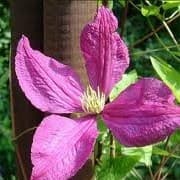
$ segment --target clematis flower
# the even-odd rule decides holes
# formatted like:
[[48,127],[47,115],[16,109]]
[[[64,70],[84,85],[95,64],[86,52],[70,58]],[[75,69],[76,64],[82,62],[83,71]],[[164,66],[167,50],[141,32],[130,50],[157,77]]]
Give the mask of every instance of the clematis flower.
[[[71,67],[62,64],[50,57],[46,56],[40,52],[32,49],[26,36],[23,36],[19,42],[15,59],[17,77],[19,81],[20,86],[27,97],[35,107],[43,111],[51,114],[43,119],[35,133],[31,150],[31,158],[33,166],[31,180],[55,180],[53,179],[65,180],[75,175],[89,157],[93,149],[98,133],[96,115],[101,115],[104,122],[119,142],[126,146],[143,146],[158,142],[164,139],[180,126],[180,108],[174,104],[174,98],[167,86],[157,79],[151,78],[140,79],[137,83],[131,85],[124,91],[112,102],[105,103],[113,87],[121,78],[129,64],[129,59],[128,50],[125,44],[116,31],[117,27],[117,20],[110,10],[102,6],[99,10],[93,21],[86,25],[82,31],[80,44],[86,67],[89,80],[89,85],[86,90],[82,84],[79,77]],[[79,112],[87,114],[82,117],[74,119],[63,117],[62,114]]]

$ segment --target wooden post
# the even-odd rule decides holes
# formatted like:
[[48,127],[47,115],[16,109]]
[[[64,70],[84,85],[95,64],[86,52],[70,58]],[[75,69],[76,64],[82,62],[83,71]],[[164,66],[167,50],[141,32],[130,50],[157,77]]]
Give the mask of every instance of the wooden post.
[[[83,79],[84,83],[87,83],[86,73],[83,65],[83,61],[79,47],[80,39],[79,39],[81,31],[83,27],[88,21],[92,20],[97,8],[96,0],[45,0],[44,3],[44,51],[47,55],[52,56],[64,63],[69,65],[75,69]],[[89,159],[85,165],[77,174],[72,180],[89,180],[93,178],[93,160]]]
[[[48,55],[60,60],[64,63],[73,66],[83,78],[85,74],[84,67],[82,64],[82,59],[79,47],[79,36],[82,28],[94,15],[96,11],[96,0],[33,0],[29,1],[19,0],[11,1],[11,19],[12,37],[11,60],[11,103],[12,113],[13,135],[16,136],[25,130],[38,125],[43,117],[43,113],[33,107],[27,99],[26,99],[19,86],[15,73],[14,59],[18,40],[19,40],[22,34],[24,34],[29,37],[33,48],[43,51]],[[29,180],[32,167],[30,159],[30,149],[32,141],[32,136],[34,131],[26,134],[21,137],[15,142],[16,146],[17,163],[18,171],[18,180]],[[92,162],[90,159],[73,179],[84,180],[92,179],[93,173]],[[86,82],[85,77],[84,82]]]
[[[11,25],[12,31],[11,54],[11,102],[12,116],[13,136],[17,136],[22,132],[27,129],[38,125],[43,116],[41,112],[34,108],[27,99],[26,99],[19,86],[15,73],[14,59],[16,51],[17,43],[23,33],[31,39],[31,43],[34,48],[41,50],[43,49],[43,21],[42,10],[43,12],[42,4],[43,0],[32,0],[30,1],[18,0],[15,1],[11,1]],[[17,163],[18,174],[17,175],[19,180],[28,180],[31,172],[30,151],[32,140],[33,131],[26,134],[20,138],[15,142],[16,147]]]

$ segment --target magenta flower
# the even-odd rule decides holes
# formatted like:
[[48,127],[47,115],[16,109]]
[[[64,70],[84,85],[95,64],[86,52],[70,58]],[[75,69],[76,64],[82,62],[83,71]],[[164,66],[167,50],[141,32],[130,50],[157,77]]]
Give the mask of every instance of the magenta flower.
[[[129,64],[129,60],[128,51],[126,46],[115,30],[117,29],[117,20],[110,10],[101,6],[93,22],[86,25],[81,34],[81,49],[84,57],[90,84],[86,91],[84,88],[77,74],[69,66],[61,64],[52,58],[46,56],[40,52],[32,49],[27,38],[23,36],[20,41],[17,48],[16,63],[16,72],[20,85],[26,96],[34,106],[44,112],[53,114],[45,117],[37,129],[34,136],[31,152],[31,158],[33,166],[31,180],[53,180],[57,179],[61,180],[65,180],[73,176],[83,165],[90,156],[98,134],[96,118],[97,113],[101,115],[105,123],[119,141],[126,146],[142,146],[158,142],[164,139],[180,126],[180,108],[174,104],[174,98],[170,91],[161,81],[151,78],[140,79],[137,83],[130,86],[123,92],[112,102],[107,104],[105,103],[113,87],[121,78]],[[85,113],[85,116],[75,119],[64,117],[60,114],[69,113],[78,113],[76,112]]]

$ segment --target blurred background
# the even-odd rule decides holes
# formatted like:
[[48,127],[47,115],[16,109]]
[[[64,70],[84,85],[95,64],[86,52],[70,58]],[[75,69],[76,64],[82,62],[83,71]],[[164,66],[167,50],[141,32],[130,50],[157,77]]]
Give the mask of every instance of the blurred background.
[[[127,44],[129,48],[131,59],[131,65],[128,71],[136,70],[138,77],[145,76],[153,76],[158,77],[150,61],[150,56],[155,56],[160,58],[180,72],[180,53],[179,49],[180,31],[180,1],[162,0],[131,0],[127,1],[121,0],[109,1],[112,8],[119,21],[120,28],[118,30]],[[15,160],[14,145],[12,139],[10,108],[9,77],[10,44],[11,35],[10,30],[10,14],[9,5],[6,0],[0,0],[0,180],[14,180],[16,171]],[[169,149],[163,150],[164,144],[160,144],[156,147],[137,150],[137,149],[129,151],[117,144],[116,149],[116,154],[121,154],[123,151],[127,158],[118,160],[114,163],[114,167],[109,170],[108,159],[104,158],[109,151],[109,147],[110,143],[108,130],[102,125],[102,132],[99,141],[102,147],[102,156],[96,170],[98,180],[99,179],[112,179],[112,180],[124,178],[129,179],[150,179],[149,165],[151,168],[150,172],[156,170],[163,157],[169,156],[169,151],[175,147],[180,143],[180,136],[178,131],[170,138],[169,145]],[[176,180],[180,180],[180,153],[178,148],[168,159],[162,170],[164,174],[167,174],[165,179]],[[119,175],[117,171],[121,172],[123,170],[124,174]],[[142,158],[133,159],[134,155]],[[111,176],[106,177],[106,176],[112,172]]]
[[10,180],[15,178],[15,171],[16,173],[15,164],[15,157],[13,144],[12,139],[11,121],[10,116],[10,102],[9,81],[9,71],[10,49],[10,40],[11,36],[10,31],[10,13],[8,1],[4,0],[1,0],[0,3],[0,180],[5,179]]

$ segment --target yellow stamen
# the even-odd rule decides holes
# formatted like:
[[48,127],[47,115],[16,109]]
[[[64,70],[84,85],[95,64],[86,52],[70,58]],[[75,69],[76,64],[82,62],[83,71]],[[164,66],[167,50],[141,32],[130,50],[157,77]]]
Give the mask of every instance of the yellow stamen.
[[97,93],[95,90],[94,91],[90,85],[87,88],[86,92],[84,92],[81,101],[82,99],[82,107],[84,111],[90,113],[94,113],[98,114],[99,113],[103,110],[105,103],[105,96],[102,92],[101,94],[99,87],[97,89]]

